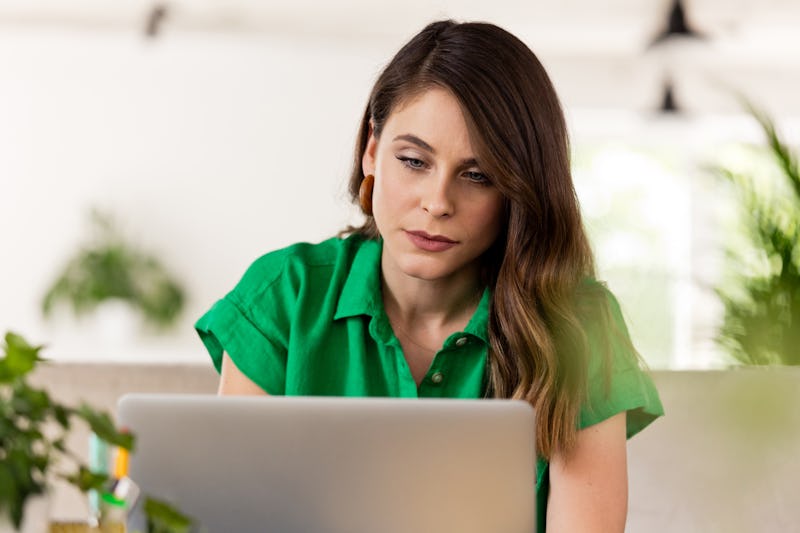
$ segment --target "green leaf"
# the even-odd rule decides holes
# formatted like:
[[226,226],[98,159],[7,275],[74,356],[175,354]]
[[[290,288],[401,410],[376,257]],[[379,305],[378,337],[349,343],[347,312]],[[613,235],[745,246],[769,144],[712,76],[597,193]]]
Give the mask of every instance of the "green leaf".
[[63,429],[67,430],[70,428],[70,424],[69,417],[73,412],[70,408],[60,405],[52,405],[53,412],[53,416]]
[[61,476],[83,492],[86,492],[90,490],[102,490],[109,479],[107,474],[93,472],[84,465],[80,465],[79,470],[71,475]]
[[35,468],[34,457],[25,452],[29,451],[15,448],[8,451],[5,459],[9,471],[13,477],[18,488],[18,490],[25,491],[33,490],[37,484],[34,478]]
[[84,403],[75,412],[76,415],[87,422],[94,433],[102,440],[110,444],[118,446],[133,452],[135,441],[134,436],[127,432],[117,430],[116,426],[111,418],[107,413],[93,409],[92,407]]
[[15,453],[13,458],[8,457],[0,462],[0,509],[7,509],[14,528],[19,529],[22,521],[25,502],[30,497],[44,492],[44,483],[33,479],[25,456]]
[[[19,493],[18,488],[10,467],[5,461],[0,461],[0,515],[7,511],[13,516],[21,516],[21,508],[19,500]],[[20,520],[14,522],[15,527],[19,527],[21,521],[21,517]]]
[[776,161],[782,169],[791,186],[793,187],[796,194],[796,199],[800,202],[800,171],[797,160],[788,147],[778,134],[773,121],[768,114],[745,98],[740,98],[744,106],[758,122],[762,129],[767,139],[768,144]]
[[42,347],[33,347],[21,336],[12,332],[8,332],[5,336],[5,357],[0,360],[0,382],[9,383],[27,374],[35,368],[37,362],[43,360],[39,357],[39,353]]
[[44,420],[52,403],[49,396],[45,391],[33,388],[18,380],[13,387],[13,395],[10,401],[11,407],[15,413],[31,421],[38,422]]
[[149,533],[188,533],[193,523],[193,520],[179,511],[169,503],[149,496],[145,499],[144,506],[144,511],[147,518]]

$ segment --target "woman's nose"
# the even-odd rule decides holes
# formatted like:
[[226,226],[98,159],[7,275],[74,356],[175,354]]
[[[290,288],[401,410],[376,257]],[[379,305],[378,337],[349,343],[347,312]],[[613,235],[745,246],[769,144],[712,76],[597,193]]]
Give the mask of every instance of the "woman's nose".
[[451,185],[446,177],[442,176],[432,176],[427,179],[421,195],[421,207],[435,218],[439,218],[453,215],[455,207]]

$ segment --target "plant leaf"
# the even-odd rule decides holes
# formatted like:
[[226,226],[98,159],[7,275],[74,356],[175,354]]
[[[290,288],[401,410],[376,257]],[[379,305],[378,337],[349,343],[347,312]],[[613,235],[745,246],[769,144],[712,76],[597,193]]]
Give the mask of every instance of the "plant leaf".
[[95,410],[90,405],[83,403],[75,412],[76,415],[87,422],[94,433],[102,440],[110,444],[118,446],[133,452],[135,441],[134,436],[127,432],[118,430],[110,416],[104,412]]
[[73,410],[65,406],[56,404],[52,406],[53,412],[53,416],[63,429],[68,430],[70,427],[70,422],[69,417],[73,412]]
[[81,492],[86,492],[90,490],[102,490],[110,477],[106,474],[93,472],[84,465],[80,465],[78,471],[70,475],[62,476],[65,479],[78,488]]
[[761,127],[766,137],[773,156],[784,172],[784,174],[793,188],[796,195],[796,199],[800,202],[800,169],[796,158],[789,149],[787,144],[782,140],[777,131],[774,122],[766,112],[755,105],[745,97],[740,96],[740,100],[744,106],[757,121]]
[[5,336],[5,357],[0,360],[0,382],[8,383],[27,374],[35,368],[37,362],[43,360],[39,357],[39,353],[42,347],[36,347],[32,346],[21,336],[12,332],[8,332]]
[[144,505],[144,510],[148,523],[148,530],[152,533],[188,533],[193,523],[193,520],[179,511],[168,502],[148,496],[145,500]]

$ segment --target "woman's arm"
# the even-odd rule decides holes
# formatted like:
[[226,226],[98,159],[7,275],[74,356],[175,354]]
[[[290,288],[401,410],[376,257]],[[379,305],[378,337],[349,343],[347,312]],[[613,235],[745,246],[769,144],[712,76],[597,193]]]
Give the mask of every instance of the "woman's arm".
[[626,414],[623,412],[578,432],[576,447],[568,459],[555,453],[550,462],[550,490],[547,508],[547,533],[576,532],[624,532],[627,512]]
[[236,366],[230,358],[227,353],[223,353],[223,358],[217,395],[266,395],[267,393],[241,372]]

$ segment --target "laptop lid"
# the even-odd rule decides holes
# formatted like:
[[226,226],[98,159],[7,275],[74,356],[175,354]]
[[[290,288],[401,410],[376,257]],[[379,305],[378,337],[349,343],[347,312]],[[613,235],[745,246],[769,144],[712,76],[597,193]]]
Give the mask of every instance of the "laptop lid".
[[[130,460],[130,477],[139,484],[142,492],[171,502],[198,521],[202,530],[211,533],[274,531],[284,533],[359,533],[526,532],[534,531],[535,481],[534,416],[532,408],[522,401],[423,399],[288,397],[234,397],[138,394],[125,396],[119,401],[118,421],[137,435],[137,447]],[[140,509],[135,509],[129,524],[142,529]]]

